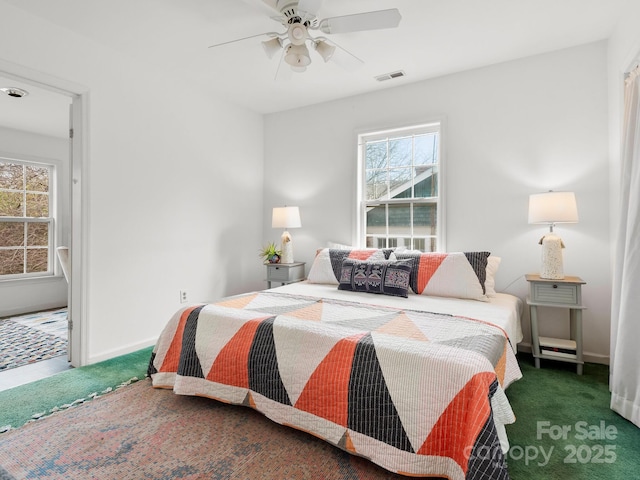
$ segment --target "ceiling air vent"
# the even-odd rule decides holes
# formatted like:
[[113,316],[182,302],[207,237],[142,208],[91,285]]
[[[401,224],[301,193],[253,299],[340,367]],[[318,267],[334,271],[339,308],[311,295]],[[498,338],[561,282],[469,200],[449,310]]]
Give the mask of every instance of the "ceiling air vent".
[[396,71],[394,72],[388,73],[374,77],[377,81],[384,81],[398,78],[403,77],[406,75],[404,71]]

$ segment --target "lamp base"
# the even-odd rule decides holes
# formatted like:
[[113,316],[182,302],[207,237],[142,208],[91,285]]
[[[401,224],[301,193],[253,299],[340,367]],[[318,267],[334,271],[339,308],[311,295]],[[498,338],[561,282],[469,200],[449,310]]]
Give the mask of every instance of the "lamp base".
[[550,233],[542,238],[540,242],[542,246],[542,261],[541,265],[540,278],[547,279],[564,279],[562,249],[564,246],[560,237],[552,233]]
[[280,263],[284,263],[286,264],[290,263],[294,263],[293,254],[292,238],[288,231],[284,231],[281,237],[281,258]]

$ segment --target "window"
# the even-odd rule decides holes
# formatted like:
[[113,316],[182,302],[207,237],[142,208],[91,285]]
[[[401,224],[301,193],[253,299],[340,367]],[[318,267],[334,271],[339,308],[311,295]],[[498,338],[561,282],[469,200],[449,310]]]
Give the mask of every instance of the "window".
[[34,276],[46,274],[52,274],[53,228],[52,196],[51,191],[53,167],[48,165],[10,160],[0,159],[0,278],[7,278],[19,276]]
[[359,135],[359,235],[359,240],[368,247],[379,248],[403,247],[424,251],[437,251],[443,249],[441,211],[440,122],[407,128],[390,130]]

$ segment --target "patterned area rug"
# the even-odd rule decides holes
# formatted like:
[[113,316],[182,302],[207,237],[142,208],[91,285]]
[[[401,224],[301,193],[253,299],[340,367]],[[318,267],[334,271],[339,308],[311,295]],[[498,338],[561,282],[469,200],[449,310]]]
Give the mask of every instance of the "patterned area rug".
[[13,368],[22,366],[63,355],[67,352],[67,308],[7,318],[0,320],[0,372]]
[[210,399],[175,395],[172,391],[152,389],[149,378],[109,394],[0,435],[0,478],[15,479],[31,478],[76,480],[92,478],[107,479],[254,479],[273,480],[296,479],[351,480],[395,479],[406,478],[386,471],[363,458],[352,456],[311,435],[275,423],[250,408],[225,404]]

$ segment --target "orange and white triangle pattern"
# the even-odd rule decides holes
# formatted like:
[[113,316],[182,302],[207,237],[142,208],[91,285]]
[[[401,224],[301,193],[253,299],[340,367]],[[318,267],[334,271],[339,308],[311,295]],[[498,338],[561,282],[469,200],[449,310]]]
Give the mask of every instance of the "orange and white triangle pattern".
[[[505,396],[494,394],[521,376],[513,352],[503,331],[487,323],[458,317],[276,293],[265,291],[227,299],[214,304],[191,307],[177,312],[165,328],[154,350],[149,370],[156,388],[172,388],[179,394],[207,396],[225,402],[250,406],[277,422],[309,432],[352,453],[366,457],[389,470],[409,475],[439,475],[451,478],[508,478],[493,420],[492,401],[504,401],[498,409],[501,423],[512,423],[514,418]],[[490,451],[490,458],[478,453]]]

